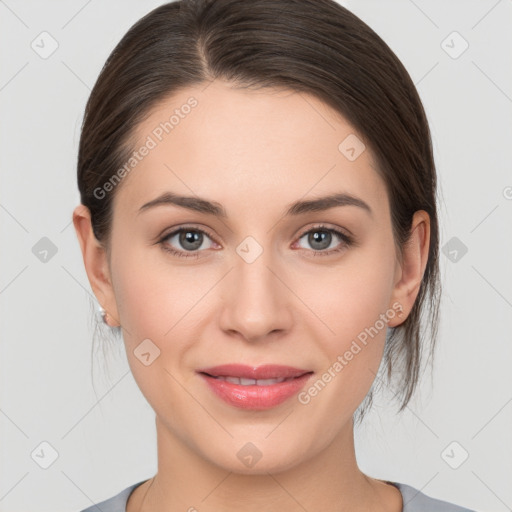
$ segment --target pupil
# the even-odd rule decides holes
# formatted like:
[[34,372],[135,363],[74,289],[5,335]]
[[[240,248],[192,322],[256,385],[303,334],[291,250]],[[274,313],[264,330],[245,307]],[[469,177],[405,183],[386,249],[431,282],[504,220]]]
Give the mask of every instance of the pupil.
[[[321,247],[316,247],[319,249],[323,249],[327,248],[330,244],[330,238],[331,234],[327,232],[323,231],[316,231],[311,234],[309,237],[313,239],[309,241],[314,248],[314,243],[316,243],[320,242]],[[327,238],[327,243],[325,243],[325,242]],[[310,242],[315,242],[313,243]]]
[[[180,239],[180,242],[185,249],[189,250],[193,250],[198,248],[201,246],[202,240],[201,241],[202,234],[198,232],[185,231],[187,232],[182,232]],[[192,244],[192,247],[187,247],[187,243]]]

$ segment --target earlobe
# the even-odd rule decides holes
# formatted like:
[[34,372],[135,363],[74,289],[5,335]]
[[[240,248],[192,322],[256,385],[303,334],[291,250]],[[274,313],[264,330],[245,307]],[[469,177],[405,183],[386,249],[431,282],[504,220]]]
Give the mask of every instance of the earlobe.
[[107,317],[119,325],[117,308],[108,263],[107,254],[104,247],[99,243],[94,234],[92,228],[90,212],[88,208],[82,204],[75,208],[73,215],[73,222],[82,253],[85,269],[93,292],[101,306],[107,314]]
[[415,212],[411,226],[411,234],[409,240],[404,244],[402,264],[397,266],[397,270],[398,278],[395,284],[391,300],[391,305],[396,303],[400,304],[403,312],[402,316],[398,315],[388,323],[389,327],[395,327],[400,324],[406,319],[413,307],[420,288],[428,259],[430,240],[430,218],[426,211],[420,210]]

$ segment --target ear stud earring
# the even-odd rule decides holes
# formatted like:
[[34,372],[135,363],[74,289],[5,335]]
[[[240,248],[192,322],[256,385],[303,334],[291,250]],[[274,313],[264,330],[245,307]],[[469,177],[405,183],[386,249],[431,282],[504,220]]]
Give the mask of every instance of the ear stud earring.
[[99,314],[104,324],[105,324],[110,327],[114,327],[116,326],[111,326],[108,322],[108,313],[100,306],[99,305],[98,310]]

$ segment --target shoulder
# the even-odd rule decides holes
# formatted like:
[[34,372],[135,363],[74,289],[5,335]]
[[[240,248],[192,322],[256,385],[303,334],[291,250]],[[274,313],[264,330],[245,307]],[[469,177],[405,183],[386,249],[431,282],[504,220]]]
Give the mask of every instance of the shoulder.
[[[413,487],[406,484],[395,482],[387,482],[396,486],[401,492],[403,500],[403,512],[475,512],[475,511],[444,501],[432,498],[426,495]],[[136,487],[145,482],[144,480],[126,488],[119,493],[112,497],[89,507],[79,512],[97,512],[98,508],[103,512],[126,512],[126,504],[130,495]]]
[[426,495],[413,487],[406,484],[395,482],[388,482],[399,488],[403,498],[403,512],[475,512],[475,511],[444,501],[432,498]]
[[134,484],[126,488],[114,496],[101,502],[94,504],[79,512],[98,512],[99,509],[102,512],[126,512],[126,505],[129,497],[133,490],[147,480],[145,480]]

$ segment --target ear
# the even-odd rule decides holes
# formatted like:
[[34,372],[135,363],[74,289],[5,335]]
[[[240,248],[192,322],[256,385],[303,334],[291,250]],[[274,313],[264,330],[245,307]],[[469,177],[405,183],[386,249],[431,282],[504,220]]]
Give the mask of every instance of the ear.
[[98,301],[107,315],[108,323],[112,328],[119,325],[119,318],[110,272],[106,250],[99,242],[94,235],[92,228],[90,212],[88,208],[82,204],[75,208],[73,215],[73,222],[80,246],[87,275],[92,289]]
[[411,226],[411,234],[409,240],[404,244],[403,251],[403,260],[401,264],[398,260],[395,272],[395,283],[391,299],[390,306],[397,303],[401,305],[402,315],[396,316],[388,322],[389,327],[395,327],[400,324],[406,319],[413,307],[419,291],[428,259],[430,240],[430,218],[427,212],[420,210],[415,212]]

